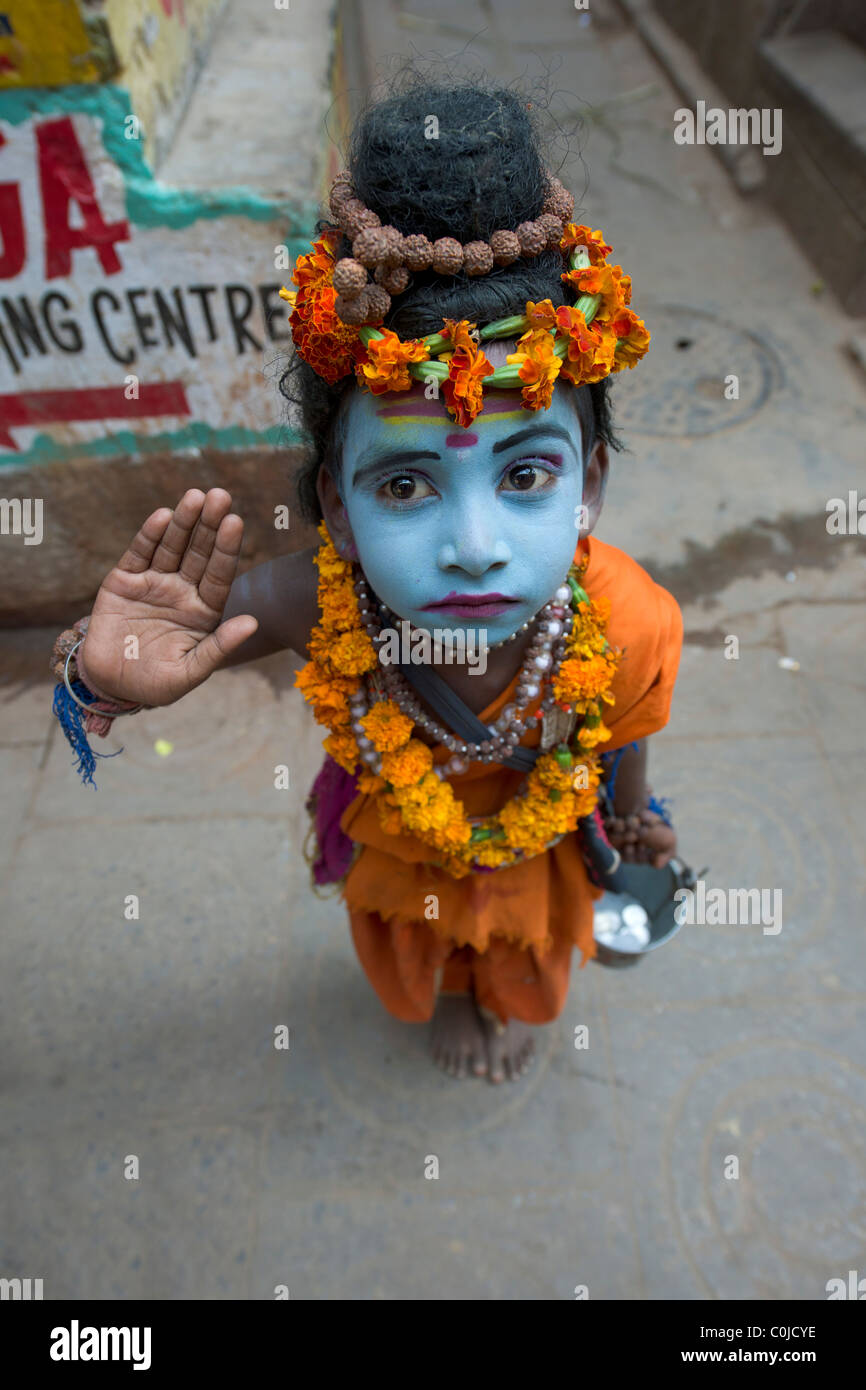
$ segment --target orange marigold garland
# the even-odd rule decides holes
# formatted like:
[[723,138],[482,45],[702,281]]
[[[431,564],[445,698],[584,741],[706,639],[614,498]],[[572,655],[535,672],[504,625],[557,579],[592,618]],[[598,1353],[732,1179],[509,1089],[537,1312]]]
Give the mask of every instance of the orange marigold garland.
[[554,352],[554,338],[546,328],[532,328],[519,339],[515,353],[507,355],[508,364],[519,363],[519,377],[525,383],[522,392],[523,409],[548,409],[551,403],[555,381],[562,367],[562,361]]
[[458,425],[464,428],[468,427],[483,408],[482,399],[482,380],[493,373],[493,367],[470,333],[470,324],[464,320],[457,322],[445,319],[442,335],[451,345],[451,351],[445,355],[448,362],[448,378],[442,385],[442,391],[447,407]]
[[428,355],[426,345],[420,340],[401,341],[397,334],[388,329],[382,329],[382,337],[371,339],[367,348],[370,361],[358,363],[355,368],[359,383],[376,395],[387,392],[408,390],[412,384],[408,370],[409,363],[424,361]]
[[296,675],[296,683],[313,709],[316,719],[330,729],[324,748],[341,767],[358,776],[359,790],[375,798],[381,824],[389,834],[410,833],[437,851],[439,866],[456,878],[477,869],[501,868],[541,853],[595,809],[600,778],[598,746],[611,736],[602,719],[603,708],[614,701],[610,689],[619,657],[604,637],[610,605],[591,601],[580,585],[582,569],[573,566],[569,576],[574,622],[566,644],[566,653],[552,686],[559,707],[583,716],[572,741],[540,754],[518,793],[495,815],[470,819],[450,783],[435,773],[432,748],[414,735],[414,722],[390,699],[377,700],[359,722],[382,761],[378,773],[363,767],[358,742],[352,728],[351,698],[364,687],[364,676],[378,666],[377,652],[362,625],[352,581],[352,566],[338,556],[323,521],[318,528],[322,543],[316,556],[322,617],[311,635],[309,663]]
[[[580,224],[567,223],[559,244],[569,266],[560,277],[578,296],[577,304],[554,307],[551,300],[527,301],[524,314],[500,320],[479,330],[467,321],[445,320],[442,332],[403,342],[392,329],[347,325],[337,314],[333,276],[340,229],[327,227],[314,243],[311,252],[298,258],[292,278],[299,290],[279,292],[293,306],[290,318],[294,343],[299,355],[332,385],[354,370],[360,386],[376,394],[409,390],[415,380],[437,379],[449,412],[460,427],[466,429],[483,410],[483,388],[521,388],[523,409],[549,409],[555,382],[561,377],[576,386],[590,384],[637,363],[646,352],[651,338],[644,323],[630,308],[632,282],[619,265],[608,264],[606,257],[611,251],[601,232]],[[518,337],[518,344],[504,366],[494,369],[483,351],[483,342],[498,337]]]
[[332,386],[342,379],[366,353],[366,348],[360,338],[358,329],[344,324],[335,311],[336,292],[332,284],[336,245],[339,233],[326,228],[314,243],[311,252],[298,258],[291,278],[299,288],[296,294],[283,288],[278,293],[292,305],[290,319],[293,341],[298,354]]
[[571,223],[564,225],[562,238],[560,242],[560,249],[564,251],[585,248],[588,253],[590,264],[594,265],[603,263],[612,250],[611,246],[606,243],[600,230],[592,231],[587,226]]

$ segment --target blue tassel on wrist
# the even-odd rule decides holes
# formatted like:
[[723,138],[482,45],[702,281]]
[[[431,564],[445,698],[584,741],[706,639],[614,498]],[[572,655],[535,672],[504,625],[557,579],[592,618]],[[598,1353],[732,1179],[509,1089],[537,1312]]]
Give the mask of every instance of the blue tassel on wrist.
[[[97,789],[93,776],[97,758],[112,758],[124,750],[119,749],[112,753],[100,753],[90,747],[84,725],[86,713],[71,697],[64,683],[56,684],[53,701],[53,712],[58,719],[64,734],[77,760],[76,770],[85,784]],[[80,680],[70,681],[74,693],[87,704],[92,704],[99,698]]]

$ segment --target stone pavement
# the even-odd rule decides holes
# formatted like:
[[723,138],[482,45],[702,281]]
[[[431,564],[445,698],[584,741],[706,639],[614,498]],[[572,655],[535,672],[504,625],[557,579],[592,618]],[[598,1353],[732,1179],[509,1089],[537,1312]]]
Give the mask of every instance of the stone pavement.
[[[618,457],[600,535],[638,556],[682,601],[688,631],[672,722],[653,742],[652,785],[673,800],[684,854],[713,886],[781,888],[785,915],[777,936],[753,926],[688,928],[632,971],[575,970],[566,1012],[538,1035],[539,1063],[524,1081],[498,1088],[439,1075],[426,1059],[427,1029],[402,1026],[383,1013],[354,957],[341,904],[312,896],[302,852],[305,794],[319,762],[319,737],[291,683],[299,662],[288,655],[223,673],[175,707],[138,716],[102,746],[126,750],[97,769],[98,793],[80,786],[51,715],[43,668],[54,631],[6,633],[0,727],[3,934],[0,1021],[3,1128],[0,1275],[44,1278],[46,1298],[271,1299],[278,1284],[308,1299],[570,1299],[585,1284],[591,1299],[824,1299],[827,1279],[866,1269],[866,1193],[863,904],[866,759],[863,737],[866,568],[863,537],[828,535],[825,505],[862,481],[863,384],[840,351],[851,325],[814,286],[808,260],[760,204],[741,201],[709,150],[673,145],[675,95],[614,6],[592,0],[591,23],[565,3],[365,3],[360,8],[365,62],[404,51],[456,53],[510,82],[560,60],[551,84],[586,124],[560,175],[577,190],[589,170],[584,219],[603,229],[635,281],[635,306],[654,332],[653,351],[639,370],[618,380],[616,414],[631,451]],[[724,401],[720,382],[731,372],[741,379],[740,400]],[[290,766],[290,792],[273,789],[275,764]],[[126,895],[139,895],[139,920],[124,919]],[[574,1050],[576,1025],[589,1026],[589,1050]],[[139,1156],[140,1179],[124,1179],[127,1155]],[[439,1181],[424,1179],[428,1155],[439,1157]],[[280,1024],[290,1029],[287,1052],[272,1045]],[[724,658],[727,637],[739,637],[739,660]]]

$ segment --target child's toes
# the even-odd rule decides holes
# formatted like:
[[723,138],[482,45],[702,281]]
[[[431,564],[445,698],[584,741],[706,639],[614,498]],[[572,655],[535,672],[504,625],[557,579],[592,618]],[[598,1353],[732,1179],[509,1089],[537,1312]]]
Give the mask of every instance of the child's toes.
[[468,1051],[465,1047],[461,1049],[456,1060],[456,1069],[452,1074],[461,1079],[465,1078],[468,1073]]

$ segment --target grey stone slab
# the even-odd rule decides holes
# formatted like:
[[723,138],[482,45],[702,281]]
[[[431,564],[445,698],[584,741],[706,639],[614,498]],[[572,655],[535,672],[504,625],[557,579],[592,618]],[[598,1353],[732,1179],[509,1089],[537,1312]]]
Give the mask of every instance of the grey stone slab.
[[18,745],[0,746],[0,785],[3,789],[3,794],[0,798],[0,874],[13,858],[18,837],[25,825],[35,793],[39,777],[39,765],[42,751],[39,745],[23,743]]
[[[841,809],[829,765],[814,740],[783,738],[690,741],[660,736],[651,755],[651,781],[656,793],[669,798],[682,854],[697,872],[707,865],[706,888],[767,890],[767,922],[732,925],[684,925],[672,940],[622,976],[625,998],[646,998],[659,1005],[748,994],[776,999],[788,991],[805,992],[826,976],[842,979],[853,992],[866,990],[866,963],[856,929],[864,887],[858,828]],[[776,889],[781,895],[781,930],[776,932],[772,920]]]
[[282,1186],[266,1179],[263,1189],[255,1272],[250,1297],[270,1299],[277,1284],[288,1285],[290,1297],[329,1301],[574,1300],[577,1286],[584,1286],[590,1299],[635,1297],[638,1289],[635,1250],[622,1197],[613,1187],[599,1200],[598,1194],[531,1191],[520,1194],[454,1193],[444,1181],[419,1178],[413,1184],[361,1202],[322,1193],[319,1199],[298,1204]]
[[33,742],[43,746],[54,722],[51,712],[51,686],[48,665],[53,643],[60,629],[56,628],[28,628],[3,631],[0,635],[0,744],[8,743]]
[[[299,692],[293,688],[293,674],[304,662],[289,651],[278,658],[281,685],[278,691],[254,666],[218,672],[206,683],[170,706],[144,711],[119,721],[104,740],[92,735],[91,748],[106,755],[124,749],[116,758],[96,759],[95,788],[81,783],[68,743],[57,730],[33,815],[37,823],[83,824],[88,821],[113,822],[163,817],[169,807],[171,816],[233,816],[249,814],[283,819],[293,838],[302,840],[306,830],[304,801],[321,759],[322,736]],[[288,788],[275,786],[275,768],[288,767]],[[172,746],[167,755],[160,755],[155,746],[161,739]]]
[[251,1208],[259,1159],[259,1135],[254,1125],[192,1128],[157,1128],[132,1117],[123,1125],[98,1134],[59,1131],[46,1140],[30,1140],[2,1146],[5,1206],[1,1249],[3,1269],[43,1278],[45,1299],[115,1300],[142,1299],[173,1300],[248,1298],[251,1245]]
[[[736,739],[761,735],[776,736],[811,732],[811,714],[796,674],[779,667],[780,652],[764,647],[748,647],[745,627],[740,633],[735,620],[722,625],[716,646],[693,646],[686,643],[683,649],[668,730],[677,737],[718,738]],[[727,659],[725,651],[738,651],[737,659]],[[726,640],[732,636],[737,638],[738,647]]]
[[330,7],[308,0],[293,0],[290,7],[261,6],[254,0],[229,0],[215,34],[212,49],[172,146],[158,168],[160,181],[186,188],[211,189],[240,185],[272,194],[284,193],[312,205],[318,198],[323,124],[332,99],[328,82],[334,32]]
[[757,1017],[751,1009],[724,1004],[687,1011],[663,1010],[639,1013],[612,1001],[608,1017],[610,1045],[618,1074],[632,1083],[624,1119],[636,1192],[634,1210],[647,1282],[658,1298],[815,1300],[825,1298],[826,1281],[862,1264],[866,1241],[866,1152],[863,1141],[866,1068],[851,1041],[863,1025],[862,1005],[844,1003],[818,1011],[812,1001],[781,999]]
[[823,747],[833,756],[846,758],[866,751],[866,737],[863,732],[866,709],[866,614],[862,604],[839,604],[793,605],[782,613],[780,619],[788,649],[800,662],[800,683],[815,732]]
[[833,125],[854,136],[866,129],[866,60],[860,48],[843,34],[827,29],[783,36],[765,40],[761,46],[761,51],[776,70],[783,75],[806,101],[820,110]]
[[[5,1134],[22,1139],[80,1125],[109,1126],[120,1119],[177,1115],[233,1119],[241,1108],[253,1112],[268,1102],[275,1024],[280,1022],[275,989],[278,965],[291,950],[292,916],[288,906],[296,869],[282,824],[263,820],[192,821],[185,824],[47,830],[27,836],[5,890],[0,999]],[[124,918],[127,895],[139,896],[138,920]]]
[[780,619],[781,613],[802,603],[815,606],[835,601],[849,603],[866,600],[866,551],[852,538],[845,537],[825,556],[833,561],[829,568],[820,568],[811,556],[805,560],[792,551],[778,567],[778,572],[766,571],[762,575],[735,578],[720,592],[690,600],[683,596],[681,601],[687,641],[694,640],[692,634],[699,634],[701,643],[709,640],[704,634],[716,633],[716,646],[724,633],[734,630],[740,635],[741,647],[766,645],[781,655],[793,655]]
[[[429,1024],[403,1024],[386,1013],[355,958],[347,924],[337,919],[312,955],[308,936],[295,942],[291,969],[295,979],[286,1006],[292,1022],[292,1047],[277,1068],[276,1105],[285,1112],[285,1134],[276,1129],[270,1146],[279,1156],[274,1167],[299,1191],[312,1191],[321,1180],[367,1192],[410,1180],[423,1168],[425,1154],[435,1154],[461,1190],[525,1190],[539,1184],[568,1191],[602,1186],[618,1163],[618,1139],[604,1052],[592,1042],[600,1034],[592,970],[574,967],[568,1005],[554,1025],[533,1030],[537,1053],[535,1066],[519,1083],[458,1082],[431,1065]],[[589,1048],[575,1049],[575,1028],[588,1028]]]

